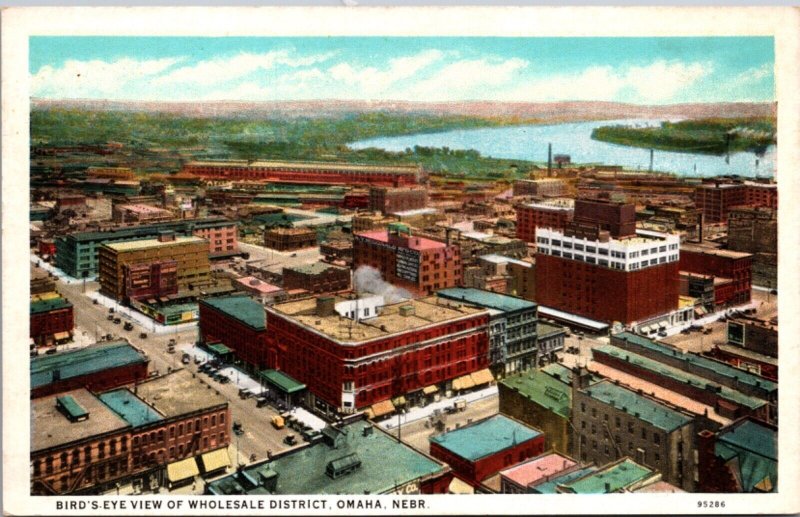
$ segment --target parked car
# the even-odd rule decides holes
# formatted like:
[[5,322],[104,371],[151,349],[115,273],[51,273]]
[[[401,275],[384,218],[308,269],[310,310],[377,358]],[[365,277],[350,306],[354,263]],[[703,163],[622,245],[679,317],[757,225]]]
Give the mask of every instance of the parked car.
[[111,314],[110,313],[107,317],[108,322],[109,321],[113,321],[114,320],[114,316]]
[[117,317],[113,319],[113,323],[115,324],[119,324],[121,323],[121,319],[118,317]]
[[139,337],[142,339],[147,339],[148,336],[147,333],[142,332],[142,333],[139,334]]
[[191,360],[191,359],[189,355],[190,354],[184,353],[181,360],[182,364],[186,365],[190,364]]
[[130,322],[125,322],[124,327],[123,325],[124,330],[129,331],[134,329],[133,324]]
[[285,444],[290,445],[295,445],[297,442],[295,434],[291,434],[286,436],[283,440]]

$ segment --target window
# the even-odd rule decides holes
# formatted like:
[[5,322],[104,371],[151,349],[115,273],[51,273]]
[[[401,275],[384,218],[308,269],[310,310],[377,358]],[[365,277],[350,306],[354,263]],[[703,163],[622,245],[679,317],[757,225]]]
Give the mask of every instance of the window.
[[587,252],[590,253],[595,253],[596,251],[596,247],[592,246],[587,246],[586,249]]
[[585,413],[586,411],[586,405],[583,401],[581,404],[581,411]]
[[616,418],[615,416],[615,424],[617,428],[620,428],[621,426],[621,419],[618,415]]
[[653,440],[655,444],[660,444],[660,436],[658,433],[654,433],[653,436]]
[[642,439],[646,439],[647,437],[647,432],[645,428],[643,427],[641,430],[641,437]]
[[628,428],[628,432],[632,434],[634,433],[634,427],[633,423],[629,421],[627,426]]
[[596,408],[592,408],[591,413],[593,418],[596,418],[597,414]]
[[576,243],[574,246],[574,249],[577,251],[582,251],[584,250],[584,246],[585,245]]
[[596,426],[593,422],[591,425],[591,432],[593,435],[596,434]]
[[607,256],[609,253],[608,249],[604,248],[599,248],[597,252],[601,255]]

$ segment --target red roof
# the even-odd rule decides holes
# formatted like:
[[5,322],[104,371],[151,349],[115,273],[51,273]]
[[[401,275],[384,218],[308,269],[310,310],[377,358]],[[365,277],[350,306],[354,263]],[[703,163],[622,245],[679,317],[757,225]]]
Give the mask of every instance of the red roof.
[[[440,249],[444,249],[447,245],[441,242],[426,238],[411,235],[409,238],[409,243],[408,248],[421,251],[423,250]],[[389,234],[387,230],[378,230],[356,234],[359,236],[385,243],[389,243]]]

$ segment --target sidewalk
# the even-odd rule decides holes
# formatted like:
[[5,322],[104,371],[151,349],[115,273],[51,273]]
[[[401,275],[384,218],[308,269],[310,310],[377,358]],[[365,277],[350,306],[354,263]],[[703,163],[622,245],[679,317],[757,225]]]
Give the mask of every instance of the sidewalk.
[[[498,389],[495,384],[484,389],[449,398],[442,398],[440,401],[429,404],[424,407],[412,407],[406,414],[401,414],[400,419],[403,425],[423,419],[431,416],[436,409],[442,410],[446,407],[451,407],[456,399],[465,399],[468,404],[485,398],[497,395]],[[381,422],[378,425],[385,429],[392,429],[396,427],[398,422],[397,414]]]
[[[69,284],[78,284],[83,282],[83,278],[76,278],[68,275],[61,270],[43,260],[34,254],[30,254],[31,263],[37,265],[41,268],[57,276],[62,282]],[[86,280],[88,282],[96,280],[96,277],[87,277]]]
[[115,309],[115,314],[119,315],[126,319],[132,320],[142,326],[142,331],[158,334],[165,334],[182,332],[188,330],[196,330],[198,326],[197,321],[175,325],[164,325],[141,313],[131,308],[122,305],[110,298],[96,291],[85,293],[87,297],[98,302],[102,306]]

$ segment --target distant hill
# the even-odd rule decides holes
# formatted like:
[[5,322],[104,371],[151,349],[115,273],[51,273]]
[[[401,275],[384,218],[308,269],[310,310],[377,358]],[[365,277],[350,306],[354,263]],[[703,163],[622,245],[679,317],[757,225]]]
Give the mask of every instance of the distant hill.
[[52,108],[100,111],[126,111],[175,114],[193,117],[261,119],[266,118],[314,118],[321,117],[336,118],[352,114],[379,112],[401,114],[458,115],[482,118],[517,118],[521,119],[559,122],[585,120],[599,120],[625,118],[720,118],[777,116],[777,103],[712,103],[661,105],[650,106],[608,102],[579,101],[535,103],[480,101],[458,102],[366,101],[321,100],[305,101],[278,101],[260,102],[238,101],[169,102],[95,100],[58,100],[32,99],[31,104],[33,109],[47,110]]

